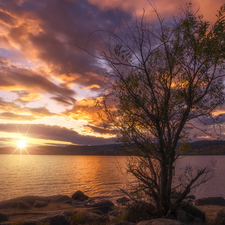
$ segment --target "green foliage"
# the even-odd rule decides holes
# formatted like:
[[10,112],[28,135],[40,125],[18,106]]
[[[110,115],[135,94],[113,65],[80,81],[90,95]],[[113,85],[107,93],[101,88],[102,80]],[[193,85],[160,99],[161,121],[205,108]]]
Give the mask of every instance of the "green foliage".
[[12,222],[11,225],[23,225],[24,223],[25,222],[21,220],[17,220],[17,221]]
[[113,219],[115,223],[116,222],[119,222],[125,220],[127,220],[127,214],[124,212],[122,213],[118,216]]
[[71,217],[70,216],[71,224],[74,225],[83,224],[84,222],[84,218],[82,213],[80,212],[75,212],[77,213],[73,213]]
[[[103,99],[103,111],[100,115],[110,126],[117,129],[120,133],[118,142],[131,154],[136,156],[134,160],[130,160],[128,166],[128,172],[132,173],[138,180],[136,190],[141,190],[155,203],[157,209],[162,216],[166,216],[171,207],[170,196],[172,189],[174,163],[177,158],[176,148],[180,143],[180,151],[184,153],[189,150],[188,145],[190,131],[196,133],[200,129],[204,134],[213,135],[206,130],[196,127],[194,121],[198,120],[205,125],[210,118],[213,122],[220,121],[212,113],[217,107],[223,105],[225,101],[224,83],[225,55],[225,5],[221,6],[217,14],[217,20],[212,26],[208,21],[204,21],[202,15],[197,15],[192,9],[192,5],[188,4],[174,20],[174,22],[166,23],[153,7],[159,22],[158,27],[146,21],[143,14],[142,19],[127,23],[127,28],[120,29],[121,33],[115,32],[109,32],[109,43],[104,43],[107,51],[100,54],[110,67],[109,79],[114,81]],[[182,195],[182,199],[189,192],[196,181],[206,171],[213,171],[210,169],[200,170],[196,177],[189,177],[190,185],[185,186]],[[202,182],[208,179],[202,178]],[[181,197],[177,201],[182,202]]]

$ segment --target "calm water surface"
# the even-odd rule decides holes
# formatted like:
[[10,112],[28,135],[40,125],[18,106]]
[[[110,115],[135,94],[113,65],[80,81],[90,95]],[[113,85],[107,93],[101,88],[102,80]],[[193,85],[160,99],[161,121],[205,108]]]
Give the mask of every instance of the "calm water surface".
[[[114,200],[123,194],[117,191],[120,188],[126,188],[127,181],[132,181],[132,179],[127,177],[125,169],[126,157],[122,156],[46,156],[10,155],[0,155],[0,201],[25,195],[35,195],[46,196],[58,194],[63,194],[71,196],[75,191],[80,190],[84,191],[88,196],[104,196],[112,198]],[[225,197],[225,181],[224,177],[225,167],[225,156],[188,156],[177,161],[176,166],[176,174],[180,172],[188,163],[197,165],[200,167],[206,165],[208,161],[213,158],[217,161],[217,165],[214,178],[196,190],[194,194],[198,197],[215,196],[220,196]]]

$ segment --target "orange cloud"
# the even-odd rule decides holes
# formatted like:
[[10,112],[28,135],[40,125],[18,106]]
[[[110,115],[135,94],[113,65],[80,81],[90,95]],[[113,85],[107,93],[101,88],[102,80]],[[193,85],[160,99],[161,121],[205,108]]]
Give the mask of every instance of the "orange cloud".
[[65,112],[64,114],[70,117],[75,120],[85,120],[89,122],[90,123],[99,123],[102,121],[99,119],[99,115],[98,113],[100,112],[99,108],[95,106],[95,99],[91,99],[83,99],[82,100],[75,103],[72,109]]
[[26,102],[37,101],[41,99],[42,99],[42,95],[41,95],[37,93],[30,93],[26,95],[21,97],[20,98],[21,101]]
[[[175,16],[180,10],[181,7],[185,7],[185,5],[189,2],[185,0],[176,0],[172,1],[164,0],[154,0],[150,1],[142,0],[137,1],[135,0],[124,1],[116,0],[111,1],[105,0],[88,0],[89,4],[97,5],[100,9],[105,10],[111,9],[114,8],[119,8],[123,10],[132,14],[134,18],[137,16],[139,17],[143,15],[143,9],[145,9],[145,13],[149,19],[154,19],[155,17],[154,13],[152,13],[152,8],[149,2],[152,4],[163,17],[168,16],[170,19],[173,13]],[[224,0],[218,0],[213,2],[213,4],[211,0],[192,0],[191,2],[193,5],[193,10],[198,10],[199,8],[199,13],[204,15],[205,19],[210,21],[211,22],[215,21],[216,18],[215,15],[220,6],[224,4]]]

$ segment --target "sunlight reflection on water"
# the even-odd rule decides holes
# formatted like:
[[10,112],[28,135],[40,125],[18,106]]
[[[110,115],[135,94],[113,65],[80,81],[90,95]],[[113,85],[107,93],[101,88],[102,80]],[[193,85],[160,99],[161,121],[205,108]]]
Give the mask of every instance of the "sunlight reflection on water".
[[[118,190],[120,188],[126,188],[126,183],[127,179],[125,168],[126,157],[122,156],[51,156],[37,155],[33,156],[23,155],[22,156],[16,155],[0,155],[0,183],[0,201],[25,195],[35,195],[46,196],[58,194],[63,194],[71,196],[75,191],[80,190],[84,191],[88,196],[106,196],[112,198],[117,198],[122,195]],[[220,196],[225,197],[225,183],[224,176],[225,166],[224,164],[225,156],[213,156],[213,158],[217,160],[217,165],[214,178],[196,190],[194,193],[197,197],[216,196]],[[182,159],[178,160],[176,166],[178,171],[189,163],[202,166],[212,159],[212,156],[189,156]]]

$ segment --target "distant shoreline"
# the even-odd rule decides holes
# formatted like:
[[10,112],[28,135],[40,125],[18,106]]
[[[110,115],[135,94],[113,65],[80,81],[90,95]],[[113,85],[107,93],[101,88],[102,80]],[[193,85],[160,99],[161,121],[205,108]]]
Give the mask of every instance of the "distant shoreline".
[[[93,146],[86,145],[78,146],[80,145],[57,146],[45,146],[27,147],[27,150],[30,155],[73,155],[106,156],[127,156],[127,155],[119,144],[112,144],[108,145],[91,145]],[[179,155],[187,156],[208,155],[225,155],[225,141],[199,141],[195,142],[189,143],[188,150],[183,152],[179,150],[179,145],[177,151]],[[17,149],[14,147],[2,147],[0,150],[0,154],[16,154],[20,155],[21,154],[26,156],[27,152],[23,150]]]

